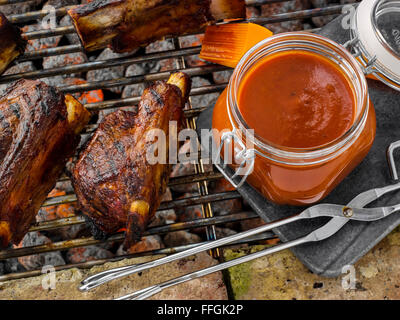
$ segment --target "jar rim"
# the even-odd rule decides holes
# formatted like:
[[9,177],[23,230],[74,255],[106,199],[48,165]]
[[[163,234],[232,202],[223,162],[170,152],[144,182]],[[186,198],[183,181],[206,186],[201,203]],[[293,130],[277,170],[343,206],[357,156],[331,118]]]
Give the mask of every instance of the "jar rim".
[[[298,49],[300,45],[310,45],[310,48],[331,50],[337,58],[349,68],[353,72],[352,77],[355,81],[348,79],[354,90],[357,115],[354,120],[353,125],[341,136],[325,145],[307,148],[295,148],[277,145],[272,143],[261,137],[255,132],[250,136],[256,149],[262,152],[264,157],[283,163],[291,162],[291,164],[306,165],[323,162],[337,156],[338,152],[343,152],[354,142],[361,132],[366,122],[369,106],[368,89],[367,82],[361,67],[355,58],[341,45],[323,36],[314,34],[307,32],[288,32],[272,36],[258,43],[243,56],[234,71],[229,83],[227,99],[227,112],[233,128],[237,128],[240,132],[247,132],[251,129],[246,122],[239,110],[237,101],[237,96],[242,73],[250,69],[256,62],[265,57],[262,53],[266,50],[271,49],[281,49],[291,45]],[[249,133],[245,136],[249,139]],[[294,48],[286,50],[296,50]],[[343,65],[338,66],[343,69]]]

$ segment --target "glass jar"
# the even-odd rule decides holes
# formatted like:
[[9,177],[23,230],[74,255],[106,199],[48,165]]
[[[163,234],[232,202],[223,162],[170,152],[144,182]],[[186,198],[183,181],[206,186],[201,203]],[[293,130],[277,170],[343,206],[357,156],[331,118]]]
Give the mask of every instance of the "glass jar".
[[[235,69],[228,86],[217,102],[213,112],[212,127],[224,135],[214,133],[214,140],[219,149],[216,154],[226,160],[228,153],[233,152],[235,161],[229,166],[237,171],[234,177],[228,175],[225,169],[218,164],[215,164],[235,187],[240,186],[245,180],[268,199],[278,204],[307,205],[320,201],[352,171],[363,159],[369,151],[375,138],[376,122],[374,109],[369,99],[366,79],[362,68],[354,57],[344,47],[325,37],[305,32],[290,32],[271,37],[261,42],[250,50],[241,60]],[[337,139],[320,147],[310,148],[290,148],[273,144],[254,133],[249,133],[249,128],[238,107],[238,92],[240,84],[247,72],[260,60],[277,53],[294,50],[300,50],[320,55],[334,62],[347,78],[353,90],[355,104],[354,108],[355,116],[350,129]],[[225,154],[220,153],[225,147]],[[240,182],[236,180],[240,176]],[[249,142],[252,147],[248,148]]]

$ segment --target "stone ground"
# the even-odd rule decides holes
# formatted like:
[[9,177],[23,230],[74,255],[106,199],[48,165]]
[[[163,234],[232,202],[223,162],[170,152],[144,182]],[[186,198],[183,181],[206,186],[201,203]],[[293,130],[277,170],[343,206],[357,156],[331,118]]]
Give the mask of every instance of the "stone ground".
[[[323,278],[308,271],[292,253],[288,250],[228,269],[227,277],[231,281],[232,295],[235,299],[252,300],[287,300],[296,299],[300,300],[319,299],[400,299],[400,228],[396,229],[355,265],[355,288],[346,290],[342,286],[342,281],[348,279],[347,273],[335,278]],[[108,283],[87,293],[82,293],[76,290],[80,281],[90,275],[110,268],[149,261],[150,257],[125,260],[94,267],[89,270],[83,270],[73,269],[56,273],[56,284],[55,289],[44,290],[42,284],[49,277],[43,276],[17,280],[0,283],[0,299],[112,299],[151,285],[203,268],[213,265],[217,262],[203,252],[195,257],[189,258],[134,275]],[[196,299],[224,300],[228,298],[227,290],[223,282],[221,273],[215,273],[204,278],[195,280],[170,288],[155,296],[151,299],[185,300]],[[263,249],[267,246],[253,246],[246,248],[227,249],[223,252],[227,260]]]
[[[141,263],[149,261],[149,257],[129,259],[94,267],[90,270],[76,269],[76,268],[64,271],[55,272],[55,285],[53,289],[46,289],[49,287],[51,276],[48,274],[37,277],[9,281],[0,283],[0,300],[87,300],[91,299],[104,300],[117,298],[149,286],[216,264],[215,260],[205,253],[194,256],[167,265],[155,268],[150,271],[146,271],[117,280],[108,283],[85,293],[80,292],[78,289],[79,284],[82,280],[90,275],[106,270],[117,267]],[[196,279],[167,289],[151,298],[161,300],[167,299],[172,300],[227,300],[227,294],[226,288],[223,282],[221,273],[215,273],[201,279]]]
[[[344,290],[341,283],[346,282],[350,274],[344,274],[336,278],[323,278],[308,271],[294,255],[288,250],[247,263],[229,269],[229,276],[231,280],[233,295],[236,299],[252,300],[257,299],[264,300],[321,299],[352,299],[356,300],[373,299],[400,299],[400,228],[397,228],[364,257],[355,264],[355,289]],[[264,249],[266,246],[257,246],[244,250],[225,250],[225,258],[230,259],[235,258],[251,252]]]

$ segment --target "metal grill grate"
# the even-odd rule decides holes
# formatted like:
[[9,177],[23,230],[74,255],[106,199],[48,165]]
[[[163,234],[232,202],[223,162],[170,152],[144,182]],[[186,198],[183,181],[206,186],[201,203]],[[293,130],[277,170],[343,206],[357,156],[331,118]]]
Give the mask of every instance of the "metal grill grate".
[[[234,191],[210,194],[207,187],[207,182],[223,178],[220,173],[212,172],[205,172],[201,159],[195,166],[196,174],[173,178],[169,182],[169,186],[197,183],[198,195],[189,198],[177,199],[162,203],[159,210],[163,210],[195,205],[202,205],[203,211],[203,219],[166,225],[152,228],[147,231],[145,235],[164,234],[174,231],[205,227],[207,231],[207,240],[216,239],[214,226],[228,223],[257,218],[256,214],[252,212],[244,212],[220,216],[213,216],[211,203],[220,201],[240,198],[239,192]],[[166,51],[130,57],[118,58],[102,61],[95,61],[61,67],[7,75],[0,77],[0,84],[8,83],[22,78],[37,79],[61,75],[65,75],[118,66],[127,66],[138,63],[158,61],[166,59],[176,59],[176,70],[181,70],[192,76],[208,75],[228,68],[211,64],[197,67],[186,67],[184,57],[195,55],[200,52],[200,46],[182,48],[181,43],[182,38],[173,39],[174,49]],[[167,79],[172,70],[168,71],[102,81],[89,82],[84,84],[60,86],[60,90],[66,93],[84,92],[89,90],[102,89]],[[97,244],[103,242],[92,237],[84,237],[35,246],[4,250],[0,252],[0,261],[29,255]],[[342,12],[343,4],[328,7],[276,14],[265,17],[250,18],[249,21],[262,25],[279,23],[295,20],[302,20],[329,15],[336,15]],[[83,51],[82,45],[74,44],[26,52],[18,58],[18,62],[27,61],[32,61],[46,57]],[[155,250],[133,255],[117,256],[111,259],[104,259],[56,267],[56,271],[73,267],[86,268],[109,261],[115,261],[120,259],[142,255],[163,254],[173,253],[190,248],[194,244]],[[139,96],[134,97],[113,99],[95,103],[85,104],[86,108],[95,114],[102,110],[111,110],[119,107],[136,105],[140,100]],[[83,216],[73,216],[73,217],[37,223],[31,226],[30,231],[48,231],[85,223]],[[36,39],[70,34],[75,32],[73,26],[66,26],[29,32],[23,35],[28,39]],[[11,22],[20,25],[42,18],[50,12],[45,10],[12,15],[8,17]],[[197,96],[220,92],[226,87],[227,83],[209,85],[192,89],[191,96]],[[207,106],[195,105],[185,111],[186,123],[188,127],[195,128],[195,119]],[[48,198],[42,207],[72,203],[76,201],[76,197],[73,193],[62,196]],[[29,277],[41,274],[41,269],[24,272],[7,274],[0,277],[0,281]],[[280,2],[294,2],[286,0],[247,0],[247,6],[254,6],[267,5]],[[259,235],[253,239],[247,239],[247,243],[254,241],[264,241],[275,237],[271,232]],[[17,6],[27,0],[0,0],[0,12],[2,5],[12,4]],[[96,124],[87,125],[82,135],[88,135],[95,130]],[[123,240],[123,234],[117,234],[104,241],[112,241],[117,242]],[[57,16],[64,16],[69,7],[56,9]],[[68,177],[64,174],[58,181],[68,181]],[[217,257],[219,252],[212,252]],[[312,32],[318,29],[308,30]]]

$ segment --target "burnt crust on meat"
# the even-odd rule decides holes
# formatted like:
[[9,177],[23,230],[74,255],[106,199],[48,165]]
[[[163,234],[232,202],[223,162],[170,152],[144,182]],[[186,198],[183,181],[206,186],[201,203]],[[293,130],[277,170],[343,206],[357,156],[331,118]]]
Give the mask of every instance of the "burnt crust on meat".
[[[158,81],[144,91],[137,114],[133,112],[120,110],[106,116],[100,124],[87,146],[81,153],[73,171],[72,180],[81,211],[104,233],[111,234],[122,230],[126,231],[125,248],[139,241],[143,232],[159,207],[161,197],[165,192],[171,168],[169,164],[158,163],[150,164],[146,154],[155,141],[151,133],[153,129],[160,129],[164,131],[168,143],[169,125],[170,121],[177,121],[178,131],[182,127],[183,119],[183,108],[187,99],[186,93],[190,88],[190,79],[182,73],[176,75],[182,85],[183,91],[174,84]],[[168,151],[166,155],[168,162]]]
[[217,6],[212,6],[212,0],[95,0],[89,3],[79,6],[68,11],[72,19],[82,44],[88,52],[109,46],[116,52],[128,52],[168,36],[177,36],[201,31],[204,27],[218,19],[227,18],[242,18],[245,14],[245,4],[243,0],[232,0],[233,4],[229,5],[230,1],[225,1],[214,17],[211,9]]
[[114,5],[118,5],[122,4],[126,0],[100,0],[96,1],[91,1],[86,4],[77,6],[77,7],[70,10],[70,12],[76,14],[76,15],[85,16],[90,15],[90,14],[95,12],[96,10],[104,8],[105,6]]
[[9,22],[9,21],[4,14],[0,12],[0,34],[1,38],[0,45],[0,74],[2,74],[11,62],[21,54],[24,53],[27,41],[22,38],[20,29]]
[[[81,125],[83,118],[73,118],[73,125],[71,125],[71,117],[64,95],[56,89],[38,80],[26,80],[22,79],[12,84],[0,98],[0,238],[0,247],[6,247],[10,241],[17,245],[28,230],[40,207],[55,184],[65,165],[67,158],[72,156],[80,140],[80,136],[75,131],[77,125]],[[72,105],[69,109],[78,113],[81,109],[74,109]],[[73,101],[78,105],[83,109],[79,102]]]

